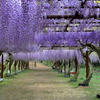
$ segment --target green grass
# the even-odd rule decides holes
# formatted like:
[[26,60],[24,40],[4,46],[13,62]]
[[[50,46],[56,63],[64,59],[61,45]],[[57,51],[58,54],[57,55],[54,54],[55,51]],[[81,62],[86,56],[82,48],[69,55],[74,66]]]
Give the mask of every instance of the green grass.
[[52,62],[50,61],[42,61],[42,64],[46,66],[51,67],[52,66]]
[[[88,95],[88,100],[98,100],[98,98],[96,98],[96,96],[99,92],[100,94],[100,77],[99,79],[100,75],[100,73],[96,73],[94,72],[93,76],[89,84],[89,88],[84,88],[84,91],[88,91],[90,93],[86,94]],[[82,83],[85,79],[85,68],[81,68],[81,69],[78,80],[76,81],[78,82],[69,82],[69,84],[75,87],[76,88],[77,88],[79,83]],[[70,79],[70,78],[69,77],[69,79]],[[98,76],[98,75],[99,75],[99,76]]]
[[[96,96],[99,92],[100,94],[100,75],[99,71],[98,73],[95,71],[91,80],[89,84],[89,87],[88,88],[84,88],[83,87],[84,91],[88,91],[87,97],[88,99],[86,100],[98,100],[98,98],[96,98]],[[77,82],[69,82],[70,80],[73,76],[69,77],[70,78],[65,78],[63,74],[63,73],[58,75],[58,77],[62,77],[62,78],[66,79],[66,81],[67,83],[75,88],[78,88],[78,84],[83,82],[85,79],[85,68],[81,68],[80,71],[80,72]]]
[[[92,79],[90,80],[89,87],[87,88],[81,88],[85,90],[83,91],[88,91],[87,96],[87,100],[98,100],[100,99],[96,98],[96,96],[99,92],[100,94],[100,68],[99,67],[95,67],[94,70]],[[83,63],[80,67],[80,73],[78,77],[78,80],[75,82],[69,82],[70,80],[73,76],[69,77],[70,78],[65,78],[64,75],[64,73],[61,74],[61,72],[59,75],[57,74],[58,77],[61,77],[66,80],[67,83],[75,88],[78,88],[78,84],[83,82],[86,78],[85,72],[86,73],[85,65]],[[51,63],[48,63],[48,66],[51,66]],[[44,63],[46,63],[45,61]]]
[[27,73],[32,72],[32,70],[26,70],[22,72],[17,74],[18,75],[12,75],[9,77],[4,77],[4,81],[1,81],[0,83],[0,87],[2,87],[12,83],[13,78],[14,79],[18,80],[16,79],[23,76],[22,75],[26,74]]

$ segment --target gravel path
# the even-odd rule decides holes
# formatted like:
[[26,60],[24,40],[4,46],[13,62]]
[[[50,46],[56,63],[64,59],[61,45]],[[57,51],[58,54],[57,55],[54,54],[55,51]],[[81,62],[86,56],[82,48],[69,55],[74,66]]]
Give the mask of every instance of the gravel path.
[[[0,84],[0,100],[86,100],[87,95],[86,90],[84,93],[84,90],[70,86],[64,78],[56,76],[59,74],[57,73],[56,73],[50,68],[39,63],[37,63],[37,67],[35,69],[32,64],[31,62],[30,65],[31,71],[30,69],[29,73],[24,73],[17,75],[17,78],[10,78],[6,79],[3,83]],[[8,83],[5,82],[6,80]]]

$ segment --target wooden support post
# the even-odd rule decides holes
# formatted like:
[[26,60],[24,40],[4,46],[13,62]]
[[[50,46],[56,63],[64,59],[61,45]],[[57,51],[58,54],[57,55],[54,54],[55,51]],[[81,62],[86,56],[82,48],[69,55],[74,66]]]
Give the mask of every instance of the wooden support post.
[[2,55],[2,65],[1,74],[1,78],[3,78],[4,67],[3,60],[3,53]]
[[88,77],[89,71],[88,60],[88,51],[86,51],[86,79]]

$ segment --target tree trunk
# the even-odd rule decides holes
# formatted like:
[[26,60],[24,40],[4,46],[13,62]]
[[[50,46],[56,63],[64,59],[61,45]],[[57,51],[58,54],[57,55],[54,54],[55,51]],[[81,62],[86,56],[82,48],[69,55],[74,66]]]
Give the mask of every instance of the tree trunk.
[[18,73],[22,72],[21,71],[21,67],[20,69],[21,65],[21,61],[19,61],[18,66]]
[[16,70],[17,62],[16,60],[14,65],[15,71],[16,74]]
[[18,61],[15,61],[14,64],[14,74],[12,75],[17,75],[16,70],[16,66],[17,68]]
[[9,63],[9,71],[11,75],[11,63]]
[[63,66],[63,62],[62,60],[59,64],[59,68],[58,73],[62,73]]
[[8,76],[8,72],[9,68],[8,70],[9,64],[9,62],[7,60],[4,65],[6,67],[6,71],[5,76]]
[[64,65],[63,63],[64,67],[64,77],[66,77],[66,72],[67,74],[66,69],[66,65],[67,63],[64,59]]
[[73,82],[77,81],[78,76],[80,71],[80,68],[78,64],[77,58],[75,56],[75,72],[76,72],[73,78],[69,80]]
[[93,67],[91,62],[89,60],[89,73],[88,77],[84,80],[82,84],[79,84],[79,87],[81,85],[85,86],[89,86],[89,83],[92,77],[93,73]]
[[70,77],[70,71],[72,70],[71,61],[70,59],[69,61],[69,65],[68,70],[66,76],[66,77]]
[[55,71],[59,72],[60,70],[61,62],[59,61],[55,61],[54,64],[53,68],[54,67],[55,67]]
[[29,69],[29,62],[23,62],[24,69]]
[[75,65],[75,72],[79,71],[78,70],[78,62],[76,56],[74,61]]
[[9,56],[8,63],[9,61],[9,66],[8,70],[9,70],[11,76],[11,67],[13,63],[12,56],[11,52],[10,54],[9,52]]
[[89,59],[88,55],[88,51],[86,51],[86,78],[87,78],[89,74],[89,70],[88,59]]
[[[86,79],[82,82],[84,83],[80,83],[79,86],[89,86],[89,83],[92,77],[93,71],[93,67],[91,62],[88,56],[88,52],[86,52],[86,57],[85,55],[86,59]],[[91,53],[90,51],[89,55]],[[84,59],[85,59],[85,58],[84,57]]]
[[23,69],[23,61],[21,61],[21,72]]
[[26,65],[26,69],[29,69],[29,60]]
[[86,55],[80,47],[80,50],[83,56],[83,58],[86,62],[86,79],[82,82],[84,83],[79,83],[79,86],[89,86],[89,83],[92,77],[93,71],[93,67],[91,62],[88,56],[88,54],[89,56],[92,51],[90,49],[87,53],[86,51]]
[[14,61],[12,62],[8,62],[7,64],[8,66],[6,71],[7,71],[5,75],[6,76],[8,77],[11,76],[11,71],[12,73],[11,68],[14,67]]

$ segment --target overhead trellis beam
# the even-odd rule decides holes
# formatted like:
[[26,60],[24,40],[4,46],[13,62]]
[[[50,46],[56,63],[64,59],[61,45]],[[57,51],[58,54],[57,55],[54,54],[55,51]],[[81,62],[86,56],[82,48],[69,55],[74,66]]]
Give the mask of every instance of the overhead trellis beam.
[[82,16],[84,15],[79,15],[77,14],[75,15],[47,15],[47,19],[63,19],[61,18],[68,19],[72,19],[70,18],[75,19],[84,19],[95,18],[95,19],[100,17],[100,14],[99,16],[95,15],[94,15],[87,17]]
[[[96,20],[89,22],[88,21],[85,21],[85,19],[82,19],[83,20],[85,21],[86,24],[100,24],[100,19],[97,19],[97,21]],[[58,22],[55,22],[55,23],[54,22],[50,22],[50,24],[58,24],[59,25],[59,24],[66,24],[66,22],[63,21],[62,22],[59,22],[59,19]],[[75,22],[72,22],[71,24],[80,24],[81,22],[80,23],[81,19]],[[66,18],[65,21],[67,21]],[[97,22],[98,21],[98,22]]]
[[[53,23],[55,22],[49,23],[49,25],[64,25],[68,22],[66,21],[67,22],[61,21],[63,22],[57,22]],[[94,22],[90,21],[92,22],[86,22],[83,18],[83,21],[85,21],[86,24],[90,24],[99,25],[100,23],[100,19],[98,22]],[[81,20],[80,21],[76,21],[71,23],[71,25],[76,24],[78,25],[79,24],[83,22],[80,22]]]
[[[94,26],[91,27],[100,27],[100,24],[90,24]],[[75,26],[73,27],[78,27],[78,25],[73,25],[75,24],[68,26],[69,28]],[[49,25],[45,27],[52,27],[50,28],[54,27],[56,25]],[[55,27],[66,27],[63,25],[59,25],[57,26]],[[86,25],[88,25],[87,23]]]
[[78,49],[78,47],[76,46],[52,46],[52,47],[40,46],[40,47],[43,51],[44,49],[49,50],[56,50],[61,49],[65,50],[72,49]]
[[[95,30],[85,30],[82,32],[93,32]],[[59,31],[51,31],[54,32],[64,32],[61,30],[57,30]],[[70,32],[74,32],[76,31],[72,31]],[[76,32],[80,32],[82,31],[78,31]],[[64,31],[65,33],[67,32],[65,31]]]
[[[94,9],[100,8],[100,6],[91,6],[93,7],[88,6],[85,8],[96,8]],[[66,9],[73,8],[77,8],[72,6],[67,7],[65,6],[60,7]],[[83,8],[85,7],[80,7]]]

